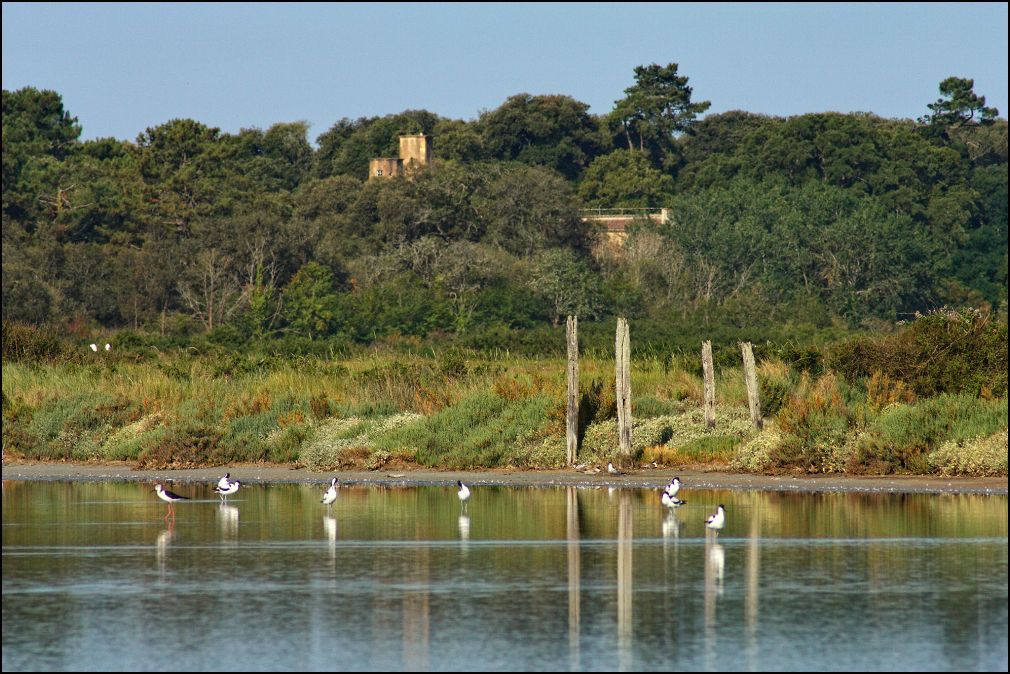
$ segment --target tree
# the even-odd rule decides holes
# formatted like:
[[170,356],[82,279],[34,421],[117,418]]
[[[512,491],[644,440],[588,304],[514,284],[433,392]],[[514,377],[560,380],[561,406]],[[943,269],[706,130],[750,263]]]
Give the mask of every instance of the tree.
[[552,324],[557,327],[562,317],[574,315],[591,319],[597,315],[601,303],[599,279],[589,268],[585,262],[568,249],[555,248],[544,251],[533,261],[528,279],[528,286],[545,301]]
[[638,66],[634,69],[636,83],[625,90],[626,97],[616,102],[610,118],[619,128],[618,132],[624,135],[629,150],[647,152],[657,168],[671,169],[676,163],[675,138],[691,127],[697,116],[707,110],[711,105],[710,101],[691,102],[692,88],[687,85],[688,77],[678,75],[678,64],[672,62],[666,66],[654,64],[647,66]]
[[666,205],[674,190],[674,181],[670,176],[653,168],[647,157],[641,152],[620,149],[597,158],[588,168],[579,186],[579,195],[588,206],[604,208],[627,207],[660,207]]
[[568,96],[558,95],[535,95],[520,93],[508,98],[499,108],[481,115],[478,124],[482,132],[484,149],[491,158],[507,161],[517,161],[527,165],[542,166],[556,170],[570,180],[577,179],[586,166],[604,149],[596,119],[588,113],[589,106]]
[[926,106],[934,113],[920,118],[919,122],[929,126],[949,141],[949,131],[963,126],[978,124],[984,125],[991,124],[1000,112],[994,107],[987,107],[985,97],[976,95],[973,90],[974,80],[951,76],[940,82],[939,89],[943,97]]
[[334,277],[330,270],[315,262],[309,262],[298,271],[283,291],[284,313],[290,329],[311,339],[330,332],[333,328],[338,317],[338,300],[334,288]]

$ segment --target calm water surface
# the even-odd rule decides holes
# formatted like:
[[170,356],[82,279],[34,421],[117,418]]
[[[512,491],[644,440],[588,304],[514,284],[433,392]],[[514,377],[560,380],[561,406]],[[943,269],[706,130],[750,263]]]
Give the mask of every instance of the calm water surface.
[[[199,500],[178,504],[172,521],[149,483],[3,482],[2,670],[860,670],[1008,670],[1008,580],[1007,497],[970,495],[817,494],[682,490],[688,504],[670,515],[659,502],[658,491],[641,489],[476,487],[464,514],[452,487],[344,487],[331,510],[318,503],[324,487],[286,484],[247,486],[222,506],[208,484],[175,484],[169,488]],[[727,526],[718,538],[706,537],[703,518],[721,502],[727,507]]]

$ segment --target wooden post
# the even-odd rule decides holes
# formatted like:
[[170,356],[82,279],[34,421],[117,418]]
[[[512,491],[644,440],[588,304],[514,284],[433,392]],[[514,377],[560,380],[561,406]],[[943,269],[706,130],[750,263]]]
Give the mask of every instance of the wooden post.
[[709,429],[714,429],[716,425],[715,406],[715,395],[714,370],[711,341],[704,341],[702,344],[702,357],[704,388],[704,411],[706,426]]
[[751,420],[754,426],[757,430],[761,430],[763,424],[762,423],[759,400],[759,391],[754,357],[751,342],[743,342],[741,344],[745,381],[747,391]]
[[577,457],[579,409],[579,390],[577,316],[568,316],[566,333],[568,358],[567,371],[567,451],[566,458],[568,466],[575,465]]
[[620,452],[622,456],[630,459],[632,448],[631,433],[632,429],[630,375],[630,339],[627,319],[619,318],[617,324],[615,347],[615,387]]

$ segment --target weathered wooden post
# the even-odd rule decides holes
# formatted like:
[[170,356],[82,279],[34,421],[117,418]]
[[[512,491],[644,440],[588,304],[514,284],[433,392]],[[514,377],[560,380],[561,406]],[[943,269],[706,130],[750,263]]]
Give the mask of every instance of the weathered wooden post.
[[631,437],[632,429],[630,375],[630,339],[627,319],[619,318],[617,324],[615,347],[615,388],[620,452],[622,456],[631,459],[632,441]]
[[716,425],[715,406],[715,395],[714,370],[711,341],[704,341],[702,344],[702,357],[704,388],[704,414],[707,429],[714,429]]
[[566,458],[568,466],[575,465],[577,456],[579,407],[579,394],[577,316],[568,316],[566,333],[568,358],[567,369],[567,451]]
[[759,392],[755,362],[751,342],[743,342],[741,344],[745,381],[747,391],[751,420],[754,426],[757,430],[761,430],[763,425],[761,416],[759,400]]

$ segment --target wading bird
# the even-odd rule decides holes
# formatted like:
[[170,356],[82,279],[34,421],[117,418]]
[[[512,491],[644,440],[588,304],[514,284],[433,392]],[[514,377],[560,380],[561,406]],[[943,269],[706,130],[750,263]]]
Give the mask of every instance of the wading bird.
[[222,488],[220,482],[214,491],[222,497],[222,500],[226,500],[229,495],[236,493],[239,489],[241,482],[236,480],[237,481],[230,482],[226,488]]
[[321,503],[329,507],[334,503],[337,497],[337,488],[338,478],[335,477],[331,479],[330,486],[324,494],[322,498]]
[[706,526],[717,533],[725,526],[725,508],[721,503],[717,508],[716,512],[708,517],[706,520]]
[[663,505],[669,508],[676,508],[686,504],[687,502],[676,498],[670,495],[666,490],[661,493],[661,497]]
[[460,481],[457,481],[458,489],[457,495],[464,509],[471,495],[469,488]]
[[674,477],[671,482],[666,488],[665,491],[671,498],[675,498],[680,490],[682,484],[679,477]]
[[167,520],[170,514],[174,520],[174,502],[182,500],[189,500],[188,497],[185,497],[165,489],[162,484],[159,483],[155,485],[157,496],[168,503],[168,513],[165,515]]

